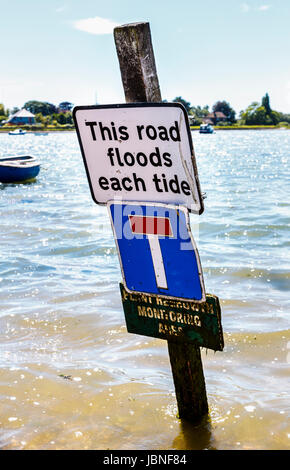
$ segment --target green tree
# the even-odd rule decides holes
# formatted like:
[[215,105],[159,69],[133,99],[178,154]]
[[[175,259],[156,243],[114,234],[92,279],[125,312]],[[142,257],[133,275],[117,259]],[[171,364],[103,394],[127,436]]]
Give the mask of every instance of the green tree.
[[4,106],[1,102],[0,104],[0,124],[4,121],[6,121],[9,115],[9,111],[7,108],[6,110]]
[[246,125],[253,125],[261,124],[265,123],[260,121],[264,119],[265,119],[266,113],[266,112],[265,108],[260,106],[259,102],[252,102],[246,109],[245,111],[241,111],[240,116],[240,123]]
[[175,98],[174,97],[173,102],[177,102],[182,104],[185,108],[188,114],[189,114],[191,110],[191,106],[190,102],[188,102],[185,100],[180,96]]
[[66,123],[67,124],[73,124],[73,121],[72,112],[69,111],[65,113]]
[[0,115],[2,116],[6,116],[6,111],[4,106],[1,102],[0,105]]
[[37,113],[35,116],[35,120],[36,122],[44,124],[44,117],[41,113]]
[[59,113],[56,117],[58,123],[62,125],[66,124],[66,120],[65,113]]
[[279,116],[279,122],[285,122],[290,123],[290,114],[287,114],[279,112],[278,114]]
[[209,113],[209,106],[207,105],[203,107],[202,108],[199,104],[198,106],[192,106],[189,113],[191,117],[190,121],[192,125],[198,125],[202,124],[203,120],[203,118],[207,116]]
[[236,122],[236,113],[229,103],[225,101],[217,101],[213,106],[212,111],[215,112],[221,112],[225,115],[228,122],[232,123]]
[[73,107],[73,104],[71,102],[65,101],[63,102],[61,102],[58,107],[60,112],[62,112],[71,111]]
[[45,126],[50,125],[52,122],[52,116],[50,115],[46,116],[43,116],[43,118],[42,122],[44,125]]
[[20,109],[17,107],[13,107],[11,111],[11,115],[13,115],[19,111]]
[[279,122],[284,120],[283,115],[282,115],[276,111],[272,110],[270,106],[270,102],[268,93],[262,98],[262,103],[254,102],[249,105],[245,111],[241,111],[240,116],[240,123],[247,125],[277,125]]
[[281,120],[281,117],[279,112],[275,111],[271,111],[270,115],[272,122],[273,125],[277,125]]
[[26,102],[23,107],[29,111],[34,114],[38,114],[40,113],[44,116],[50,115],[54,113],[56,113],[56,106],[50,103],[33,100]]
[[191,109],[191,113],[198,118],[202,118],[206,117],[209,113],[209,106],[207,105],[202,108],[202,107],[198,105],[199,106],[194,107],[194,105]]
[[263,105],[266,111],[268,120],[270,120],[271,124],[276,125],[280,122],[280,113],[271,109],[270,104],[270,99],[268,93],[266,93],[266,94],[262,99],[262,107]]
[[257,102],[253,102],[246,110],[241,112],[241,124],[250,125],[270,125],[274,124],[273,119],[273,115],[269,115],[266,110],[264,106],[263,106]]
[[262,99],[262,107],[263,105],[266,111],[266,113],[270,115],[270,114],[272,111],[270,105],[270,101],[268,93],[266,93],[266,94]]

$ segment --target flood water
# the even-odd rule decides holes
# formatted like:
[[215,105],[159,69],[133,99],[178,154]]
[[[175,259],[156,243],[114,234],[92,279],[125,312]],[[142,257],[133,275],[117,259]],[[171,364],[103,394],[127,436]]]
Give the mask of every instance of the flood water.
[[192,132],[202,192],[206,192],[205,211],[201,216],[190,217],[203,268],[206,291],[220,297],[225,344],[224,352],[201,351],[210,410],[208,419],[196,426],[179,420],[166,341],[127,333],[119,290],[121,273],[107,210],[92,201],[75,133],[52,133],[46,136],[0,134],[0,155],[33,154],[42,162],[42,169],[35,183],[20,185],[0,185],[0,397],[0,449],[135,449],[290,449],[289,407],[290,403],[289,253],[290,186],[289,180],[290,131],[284,130],[252,131],[218,131],[211,136]]

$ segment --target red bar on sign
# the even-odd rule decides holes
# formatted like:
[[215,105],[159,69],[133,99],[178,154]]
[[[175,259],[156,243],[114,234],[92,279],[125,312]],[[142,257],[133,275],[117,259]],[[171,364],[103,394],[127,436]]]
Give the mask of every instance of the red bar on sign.
[[129,215],[129,218],[131,226],[132,232],[137,234],[150,235],[166,236],[171,237],[173,236],[170,220],[169,218],[163,217],[140,216],[134,215]]

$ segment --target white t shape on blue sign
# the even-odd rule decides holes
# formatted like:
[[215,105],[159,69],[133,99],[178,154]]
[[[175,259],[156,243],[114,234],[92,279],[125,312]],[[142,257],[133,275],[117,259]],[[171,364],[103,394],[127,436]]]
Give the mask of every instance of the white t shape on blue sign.
[[161,296],[205,302],[205,292],[202,271],[198,252],[190,228],[188,212],[185,207],[162,204],[113,202],[109,201],[108,207],[120,261],[124,285],[128,292],[137,293],[143,293]]
[[156,283],[158,288],[168,289],[167,280],[164,265],[162,254],[159,241],[159,237],[173,237],[173,234],[170,219],[166,217],[158,217],[134,215],[129,215],[129,219],[131,227],[132,234],[146,235],[148,240],[152,258],[154,273],[155,271]]

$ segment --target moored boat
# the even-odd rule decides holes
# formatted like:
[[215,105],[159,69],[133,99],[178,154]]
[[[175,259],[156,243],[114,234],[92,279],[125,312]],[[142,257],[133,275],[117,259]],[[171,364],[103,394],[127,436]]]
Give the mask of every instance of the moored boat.
[[20,183],[32,181],[36,178],[39,173],[40,169],[40,164],[34,157],[30,156],[21,155],[19,156],[13,156],[0,158],[0,183]]
[[25,135],[26,133],[26,131],[20,128],[18,129],[16,129],[12,131],[9,131],[9,135]]
[[210,134],[214,132],[214,127],[209,124],[201,124],[200,126],[199,133],[209,134],[210,132]]

